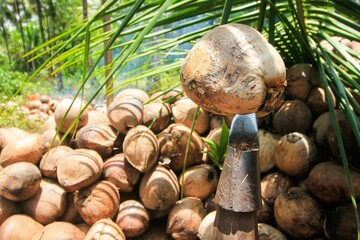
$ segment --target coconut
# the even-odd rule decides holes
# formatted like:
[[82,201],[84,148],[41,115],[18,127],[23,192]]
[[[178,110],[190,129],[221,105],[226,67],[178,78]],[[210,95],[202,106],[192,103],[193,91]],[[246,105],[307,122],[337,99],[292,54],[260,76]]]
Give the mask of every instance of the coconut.
[[121,228],[115,223],[110,219],[101,219],[95,223],[88,231],[84,240],[92,240],[96,239],[101,240],[124,240],[126,239],[124,234]]
[[159,102],[172,104],[179,99],[183,97],[184,97],[183,91],[181,88],[177,87],[167,91],[159,91],[150,96],[150,100],[152,100],[156,102]]
[[[178,100],[173,104],[171,106],[172,117],[173,117],[175,123],[179,123],[191,128],[195,113],[197,108],[197,104],[194,103],[190,98],[186,97],[185,97]],[[194,128],[200,135],[208,131],[210,122],[210,114],[206,111],[204,109],[200,108],[196,122]]]
[[0,225],[8,218],[13,215],[20,212],[19,209],[19,208],[16,202],[9,200],[1,196],[0,197]]
[[170,124],[171,116],[172,118],[171,112],[171,108],[170,104],[166,103],[154,102],[150,102],[144,106],[143,124],[148,127],[156,134],[164,130]]
[[110,158],[104,163],[103,168],[103,179],[113,183],[118,187],[120,192],[129,192],[133,191],[135,184],[140,180],[141,173],[130,164],[128,162],[125,157],[123,153],[119,153]]
[[[225,24],[211,30],[196,43],[189,52],[184,61],[181,71],[181,80],[183,88],[189,98],[209,112],[221,115],[242,114],[254,113],[261,109],[265,114],[273,110],[273,106],[276,101],[275,92],[280,93],[284,87],[286,72],[285,65],[281,57],[272,45],[271,46],[263,35],[251,27],[241,24]],[[270,99],[266,99],[268,91],[270,93]]]
[[201,222],[201,223],[198,230],[198,236],[200,240],[211,240],[213,239],[213,235],[212,231],[216,215],[216,211],[212,211],[205,216]]
[[193,240],[197,239],[198,231],[200,225],[202,221],[206,214],[206,211],[202,202],[199,198],[191,197],[186,197],[176,202],[169,213],[167,221],[167,232],[173,239],[180,240]]
[[324,215],[323,211],[319,202],[306,191],[304,189],[297,187],[292,187],[285,192],[279,195],[276,199],[274,205],[274,215],[277,225],[285,232],[293,237],[301,239],[314,239],[320,236],[322,232],[322,227],[324,223]]
[[28,199],[32,197],[40,190],[41,172],[34,164],[26,162],[20,162],[18,163],[14,163],[8,166],[1,170],[0,175],[0,195],[10,200],[15,201],[22,201]]
[[38,230],[31,240],[67,240],[71,239],[72,240],[83,240],[85,236],[85,234],[73,224],[65,222],[53,222]]
[[84,222],[80,215],[75,207],[74,198],[74,194],[72,193],[67,193],[66,196],[66,208],[64,212],[60,218],[57,220],[75,224],[76,223],[82,223]]
[[[88,118],[88,113],[87,109],[83,110],[85,104],[82,100],[78,99],[72,100],[74,99],[65,99],[60,102],[59,103],[56,108],[54,113],[54,117],[56,124],[57,127],[59,127],[60,132],[65,133],[70,127],[73,123],[76,120],[76,124],[70,129],[69,133],[74,134],[79,129],[87,124]],[[77,117],[80,115],[79,119],[77,121]]]
[[173,171],[161,165],[156,165],[152,170],[148,172],[142,177],[139,188],[139,194],[142,204],[147,208],[153,210],[165,210],[170,208],[175,204],[179,197],[180,190],[177,177]]
[[[306,104],[310,107],[312,113],[315,118],[322,114],[323,113],[328,111],[329,107],[324,88],[320,86],[317,86],[312,88],[306,100]],[[335,100],[336,102],[335,96],[330,89],[329,90],[331,94],[333,104],[335,105]]]
[[30,134],[25,131],[19,128],[14,127],[11,127],[7,128],[0,128],[0,154],[2,150],[9,142],[10,142],[14,140],[21,139],[22,139],[28,136]]
[[[328,148],[329,146],[328,137],[329,129],[332,128],[332,121],[331,114],[330,112],[326,112],[317,117],[313,124],[312,130],[313,130],[314,139],[315,143],[323,147]],[[335,110],[335,111],[337,118],[342,119],[344,118],[344,116],[341,111],[342,110]]]
[[274,224],[274,218],[273,211],[273,207],[268,204],[264,199],[263,197],[261,203],[262,207],[261,209],[257,211],[257,219],[258,223],[266,223],[272,225]]
[[217,186],[218,180],[218,174],[216,169],[212,165],[206,164],[202,164],[190,167],[184,172],[184,174],[179,176],[179,183],[181,188],[183,189],[184,197],[197,197],[204,201],[207,198],[213,193],[215,192]]
[[274,150],[281,136],[277,134],[273,133],[270,132],[264,129],[259,129],[258,131],[259,147],[258,159],[260,171],[261,173],[265,173],[271,169],[275,166],[274,157],[273,159],[274,151]]
[[156,135],[148,128],[142,125],[140,125],[131,129],[130,129],[126,136],[124,140],[123,145],[124,154],[127,160],[132,166],[138,170],[143,173],[149,171],[152,167],[157,162],[159,153],[159,147]]
[[296,99],[299,99],[305,101],[310,91],[313,84],[311,80],[312,78],[312,73],[311,69],[314,67],[310,64],[304,63],[299,63],[292,66],[287,70],[286,77],[287,81],[287,85],[285,89],[285,93],[290,96]]
[[91,149],[97,151],[103,159],[105,159],[111,156],[113,149],[114,143],[116,139],[117,135],[116,131],[110,126],[106,124],[99,124],[97,125],[87,125],[80,129],[76,134],[75,140],[77,148],[82,148]]
[[261,195],[265,202],[271,206],[273,206],[274,202],[278,195],[286,191],[291,187],[293,186],[293,183],[291,178],[287,175],[279,171],[275,171],[277,172],[272,172],[267,174],[262,178],[261,183]]
[[44,225],[51,223],[58,219],[64,212],[66,207],[66,193],[64,189],[56,182],[52,180],[48,179],[42,179],[40,183],[40,189],[35,195],[35,196],[23,202],[22,205],[24,212],[35,220]]
[[13,141],[9,144],[8,144],[2,149],[0,157],[0,164],[4,167],[14,163],[21,162],[27,162],[31,163],[36,164],[40,161],[42,154],[44,153],[46,148],[43,145],[39,134],[32,134],[22,138]]
[[287,239],[284,234],[277,229],[268,224],[264,223],[258,223],[258,230],[259,240],[287,240]]
[[149,95],[143,90],[136,88],[129,88],[121,90],[115,97],[114,100],[122,99],[123,98],[135,98],[141,101],[143,104],[149,100]]
[[74,225],[80,230],[81,230],[86,236],[89,231],[91,227],[91,226],[85,223],[81,223]]
[[281,135],[293,132],[307,133],[310,130],[314,120],[310,109],[303,100],[287,100],[278,111],[274,114],[272,123],[275,130]]
[[315,164],[317,160],[317,149],[315,143],[308,137],[304,134],[296,132],[287,134],[280,138],[274,150],[274,157],[275,165],[282,171],[291,176],[296,177],[304,178]]
[[74,192],[95,182],[95,181],[101,177],[103,161],[101,157],[96,151],[87,149],[77,149],[72,151],[71,151],[64,155],[63,158],[59,159],[57,165],[57,178],[61,186],[68,192]]
[[[187,141],[190,136],[191,129],[183,124],[172,124],[158,135],[158,139],[160,150],[160,156],[169,158],[171,160],[170,164],[170,168],[176,172],[178,172],[183,169],[184,164],[184,160],[186,152]],[[202,157],[203,143],[201,138],[199,134],[194,130],[191,137],[191,142],[188,151],[187,159],[186,163],[186,167],[189,167],[193,165],[198,164],[202,162]]]
[[142,123],[143,115],[143,102],[136,98],[115,98],[110,104],[108,108],[108,116],[110,124],[117,130],[121,133],[126,134],[129,129],[138,125]]
[[136,237],[142,235],[149,227],[150,216],[148,212],[144,206],[138,201],[134,200],[128,200],[121,203],[119,207],[119,210],[116,217],[116,221],[117,225],[121,228],[124,234],[127,238]]
[[40,169],[42,174],[43,175],[50,178],[56,179],[57,177],[57,164],[59,160],[60,159],[66,154],[73,150],[73,149],[67,146],[59,146],[49,150],[49,151],[42,156],[39,166]]
[[120,196],[118,190],[116,186],[110,182],[106,181],[99,181],[88,187],[83,188],[76,192],[74,197],[75,207],[81,216],[87,224],[92,225],[101,219],[106,218],[112,218],[116,215],[120,202]]
[[92,111],[88,111],[88,120],[87,125],[90,126],[101,124],[109,124],[109,120],[107,114],[103,112],[96,110],[90,110]]
[[8,240],[32,240],[32,238],[37,232],[43,228],[43,225],[26,215],[22,214],[15,214],[10,217],[3,222],[0,227],[0,235],[1,239]]

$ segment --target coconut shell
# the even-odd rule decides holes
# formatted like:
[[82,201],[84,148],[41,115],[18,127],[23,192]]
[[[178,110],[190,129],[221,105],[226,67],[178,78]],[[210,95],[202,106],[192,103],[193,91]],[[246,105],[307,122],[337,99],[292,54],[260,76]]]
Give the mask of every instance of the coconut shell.
[[0,197],[0,225],[8,218],[13,215],[20,212],[20,209],[16,202],[9,200],[1,196]]
[[65,154],[64,157],[58,160],[57,169],[57,178],[61,186],[68,192],[74,192],[82,188],[90,185],[100,178],[102,171],[103,161],[100,155],[96,151],[87,149],[76,149]]
[[129,129],[138,125],[142,124],[143,114],[143,102],[136,98],[115,98],[110,104],[108,108],[108,116],[110,124],[117,130],[121,133],[126,134]]
[[[79,114],[80,116],[78,122],[73,126],[69,132],[69,133],[74,134],[79,129],[87,124],[88,118],[88,110],[86,109],[81,113],[82,110],[85,104],[85,102],[79,99],[63,99],[57,106],[54,113],[54,117],[56,124],[57,128],[58,126],[60,130],[60,132],[65,133],[72,124],[76,119]],[[64,119],[62,123],[61,122],[64,117]]]
[[[196,112],[197,106],[190,98],[186,97],[185,97],[178,100],[173,104],[171,106],[171,110],[173,119],[175,123],[179,123],[184,125],[190,128],[192,127],[192,123],[194,119],[194,116]],[[210,114],[202,108],[200,108],[196,122],[194,128],[200,135],[203,134],[209,130],[210,122]]]
[[56,182],[52,180],[48,179],[42,179],[40,185],[40,189],[35,195],[35,196],[23,202],[22,205],[24,212],[35,220],[44,225],[51,223],[58,219],[64,212],[66,207],[66,193],[64,189]]
[[132,166],[138,170],[143,173],[149,171],[154,165],[157,162],[159,153],[159,147],[156,135],[148,128],[142,125],[133,128],[129,130],[129,131],[125,137],[123,144],[123,148],[124,154],[127,160]]
[[123,153],[119,153],[110,158],[104,163],[103,168],[103,179],[113,183],[118,187],[120,192],[129,192],[133,191],[135,184],[140,180],[141,173],[130,164],[128,162],[125,158]]
[[167,223],[167,233],[171,235],[173,239],[186,240],[193,240],[197,239],[198,231],[200,225],[202,221],[206,214],[206,212],[202,202],[199,198],[188,197],[178,201],[172,208],[168,216]]
[[274,149],[274,157],[275,165],[282,171],[291,176],[296,177],[302,178],[306,177],[311,169],[315,164],[317,160],[317,149],[315,143],[308,137],[304,134],[296,132],[285,135],[281,137]]
[[84,240],[124,240],[126,239],[124,234],[121,228],[115,223],[110,219],[102,219],[98,221],[97,221],[88,231]]
[[179,197],[180,190],[177,177],[173,171],[161,165],[156,165],[152,170],[146,173],[141,180],[139,188],[139,194],[142,204],[147,208],[153,210],[164,210],[168,209],[175,204]]
[[281,136],[277,134],[273,133],[270,132],[264,129],[260,129],[258,130],[259,150],[258,157],[260,172],[263,173],[267,172],[275,166],[274,157],[273,159],[274,150]]
[[121,228],[124,234],[127,238],[136,237],[142,235],[149,227],[150,216],[147,210],[139,201],[133,200],[128,200],[121,203],[119,207],[119,210],[116,217],[116,221],[117,225]]
[[0,173],[0,195],[10,200],[15,201],[22,201],[30,198],[34,196],[40,189],[40,182],[42,177],[40,171],[34,164],[26,162],[21,162],[17,163],[14,163],[4,168]]
[[120,202],[120,196],[118,190],[116,186],[110,182],[106,181],[100,181],[90,186],[83,188],[76,192],[74,197],[75,207],[81,216],[87,224],[92,225],[101,219],[106,218],[112,218],[116,215]]
[[158,102],[150,102],[144,106],[143,124],[148,127],[156,134],[164,130],[170,124],[171,116],[172,118],[171,112],[171,108],[170,104]]
[[[160,148],[160,156],[169,158],[171,160],[170,167],[173,171],[178,172],[182,170],[184,164],[184,160],[186,152],[186,147],[188,139],[190,135],[191,129],[183,124],[172,124],[158,135],[158,140]],[[202,156],[203,144],[202,140],[200,136],[197,132],[193,131],[190,145],[187,156],[186,167],[189,167],[196,164],[202,163]]]
[[308,192],[301,188],[297,187],[292,187],[285,192],[279,195],[276,199],[274,205],[274,214],[277,225],[286,233],[296,238],[303,239],[314,239],[322,234],[322,227],[324,223],[324,214],[320,204],[316,199],[311,196]]
[[40,229],[31,240],[55,240],[53,239],[60,240],[83,240],[85,236],[85,234],[73,224],[65,222],[53,222]]
[[278,111],[274,114],[272,123],[275,130],[281,135],[293,132],[307,133],[311,128],[313,124],[314,119],[312,115],[311,111],[304,101],[298,100],[287,100],[281,107]]
[[[312,88],[306,100],[306,104],[310,107],[312,113],[315,118],[329,110],[329,107],[324,88],[319,86],[317,86]],[[333,104],[336,105],[336,100],[334,95],[330,89],[329,90],[331,94]]]
[[63,158],[64,155],[72,151],[73,151],[73,149],[67,146],[59,146],[49,150],[49,151],[42,156],[39,167],[41,171],[42,175],[43,175],[50,178],[56,179],[57,177],[57,164],[59,160],[59,159]]
[[32,240],[34,235],[40,230],[43,228],[43,225],[26,215],[22,214],[15,214],[10,217],[3,222],[0,227],[0,233],[1,239],[8,240]]
[[192,48],[187,55],[182,66],[180,75],[183,88],[188,97],[207,111],[213,113],[221,115],[243,114],[254,113],[258,111],[265,102],[268,88],[282,88],[285,81],[286,71],[284,62],[273,46],[271,46],[262,34],[249,26],[241,24],[225,24],[211,30],[198,41]]
[[211,194],[215,192],[217,186],[218,180],[218,173],[216,169],[212,165],[206,164],[202,164],[190,167],[185,171],[184,175],[179,175],[179,184],[182,189],[183,187],[184,197],[197,197],[203,200],[207,199]]
[[80,129],[76,134],[75,142],[78,148],[82,148],[91,149],[97,151],[103,159],[105,159],[111,156],[113,149],[114,143],[116,139],[117,135],[116,131],[110,126],[106,124],[99,124],[97,125],[87,125]]
[[0,164],[4,167],[8,166],[11,164],[19,162],[27,162],[31,163],[36,164],[40,161],[42,155],[45,151],[45,149],[40,138],[40,134],[32,134],[20,139],[14,140],[3,148],[1,152],[0,159]]
[[264,176],[261,181],[261,195],[264,201],[271,206],[273,206],[274,202],[278,195],[286,191],[291,187],[293,186],[293,182],[291,178],[287,175],[279,171],[269,173]]
[[205,216],[201,222],[201,223],[198,230],[198,236],[200,240],[212,240],[213,234],[212,232],[215,219],[216,215],[216,211],[212,211]]

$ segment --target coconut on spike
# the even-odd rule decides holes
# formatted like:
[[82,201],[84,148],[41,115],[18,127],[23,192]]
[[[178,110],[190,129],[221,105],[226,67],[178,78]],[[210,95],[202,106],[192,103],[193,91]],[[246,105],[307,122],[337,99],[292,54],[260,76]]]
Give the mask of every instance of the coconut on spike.
[[183,89],[189,98],[206,110],[212,113],[222,115],[258,113],[258,116],[262,116],[274,110],[274,106],[285,87],[286,83],[286,72],[285,65],[281,57],[275,49],[266,39],[261,33],[250,27],[242,24],[225,24],[210,31],[199,40],[192,48],[186,57],[181,69],[181,80]]

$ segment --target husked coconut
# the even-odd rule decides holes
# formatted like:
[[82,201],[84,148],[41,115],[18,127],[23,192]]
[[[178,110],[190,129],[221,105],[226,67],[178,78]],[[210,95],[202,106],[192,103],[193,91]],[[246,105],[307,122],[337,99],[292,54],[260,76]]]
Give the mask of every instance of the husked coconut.
[[84,240],[93,240],[97,239],[102,240],[124,240],[126,239],[124,234],[121,228],[115,223],[110,219],[102,219],[93,224],[87,233]]
[[73,150],[73,149],[67,146],[59,146],[51,149],[42,156],[39,166],[40,169],[42,174],[47,177],[55,179],[57,178],[57,164],[58,162],[64,155]]
[[135,98],[142,102],[143,104],[149,100],[149,96],[144,90],[136,88],[128,88],[122,90],[115,96],[115,100],[123,98]]
[[170,104],[166,103],[154,102],[150,102],[144,106],[144,110],[143,121],[144,125],[147,126],[156,134],[160,132],[166,128],[170,124],[171,116],[172,118],[171,112],[171,108]]
[[207,111],[213,113],[221,115],[244,114],[259,112],[263,115],[273,111],[276,100],[283,90],[285,85],[286,72],[285,65],[280,55],[261,33],[246,25],[233,23],[219,26],[211,30],[198,41],[192,48],[187,55],[181,69],[181,80],[183,88],[188,97]]
[[2,223],[0,227],[0,233],[1,239],[8,240],[32,240],[32,238],[37,232],[43,228],[43,225],[36,221],[32,218],[31,217],[24,214],[16,214],[11,216]]
[[54,222],[49,224],[38,230],[31,240],[55,240],[53,239],[60,240],[83,240],[85,236],[85,234],[78,228],[74,225],[70,223],[64,222],[58,221],[60,222]]

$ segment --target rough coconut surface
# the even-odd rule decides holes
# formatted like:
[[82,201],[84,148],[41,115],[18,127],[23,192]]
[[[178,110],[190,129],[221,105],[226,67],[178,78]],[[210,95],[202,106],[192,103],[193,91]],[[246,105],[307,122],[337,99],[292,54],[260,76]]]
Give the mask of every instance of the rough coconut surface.
[[273,46],[269,44],[264,36],[254,29],[248,26],[240,24],[226,24],[212,30],[202,37],[192,48],[185,59],[181,71],[181,77],[182,85],[187,95],[196,103],[209,112],[221,115],[242,114],[255,113],[262,106],[266,98],[268,88],[276,88],[284,85],[286,74],[284,62]]

